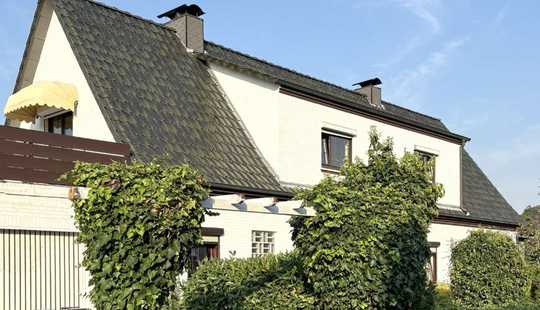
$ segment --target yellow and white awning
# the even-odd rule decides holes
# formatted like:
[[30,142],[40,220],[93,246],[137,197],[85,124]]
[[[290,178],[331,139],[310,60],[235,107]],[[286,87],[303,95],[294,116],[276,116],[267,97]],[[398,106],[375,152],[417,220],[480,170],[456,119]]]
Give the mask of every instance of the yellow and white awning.
[[45,108],[55,108],[74,111],[76,103],[78,99],[78,93],[76,87],[71,84],[54,81],[39,81],[20,90],[16,93],[10,96],[4,109],[5,118],[20,120],[29,122],[33,122],[39,110]]

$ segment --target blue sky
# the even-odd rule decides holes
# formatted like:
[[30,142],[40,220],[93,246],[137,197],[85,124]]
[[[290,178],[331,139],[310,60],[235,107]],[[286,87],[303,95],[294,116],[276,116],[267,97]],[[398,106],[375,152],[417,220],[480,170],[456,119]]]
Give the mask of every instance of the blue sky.
[[[527,205],[540,203],[540,67],[540,21],[537,17],[540,7],[540,2],[534,0],[524,1],[496,0],[484,1],[462,0],[451,1],[421,0],[247,1],[204,1],[195,2],[205,10],[205,34],[207,39],[346,87],[356,82],[377,76],[383,80],[383,97],[395,103],[442,119],[451,130],[472,138],[466,147],[480,166],[514,207],[520,212]],[[4,16],[0,21],[0,102],[4,103],[12,90],[37,1],[1,0],[0,9]],[[147,18],[153,18],[160,13],[179,5],[182,1],[105,0],[106,3]]]

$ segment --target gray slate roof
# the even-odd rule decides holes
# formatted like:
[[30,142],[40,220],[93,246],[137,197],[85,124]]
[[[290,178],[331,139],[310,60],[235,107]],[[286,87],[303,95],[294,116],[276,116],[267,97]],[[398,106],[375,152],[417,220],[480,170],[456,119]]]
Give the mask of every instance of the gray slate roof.
[[[281,186],[253,144],[218,83],[209,72],[207,66],[196,57],[188,53],[172,30],[162,25],[89,0],[56,0],[56,11],[63,28],[102,112],[116,140],[130,144],[137,159],[143,161],[158,159],[170,164],[189,163],[201,171],[212,184],[275,192],[291,196],[291,190]],[[469,155],[465,152],[463,157],[464,207],[470,211],[469,217],[459,211],[440,210],[442,215],[510,224],[518,223],[517,215]],[[349,90],[223,47],[207,41],[205,46],[208,56],[269,77],[323,92],[329,96],[371,107],[363,96]],[[388,102],[383,102],[385,113],[394,114],[428,128],[449,132],[445,125],[438,119],[397,106]]]
[[188,163],[200,170],[210,183],[280,191],[281,187],[257,151],[219,86],[203,63],[187,52],[173,31],[159,24],[148,21],[91,1],[79,0],[56,0],[56,11],[63,28],[95,97],[116,141],[130,143],[136,159],[143,161],[158,159],[170,164]]
[[519,215],[510,205],[468,153],[464,150],[462,159],[463,187],[463,207],[470,212],[469,218],[497,222],[512,224],[518,224],[520,220]]

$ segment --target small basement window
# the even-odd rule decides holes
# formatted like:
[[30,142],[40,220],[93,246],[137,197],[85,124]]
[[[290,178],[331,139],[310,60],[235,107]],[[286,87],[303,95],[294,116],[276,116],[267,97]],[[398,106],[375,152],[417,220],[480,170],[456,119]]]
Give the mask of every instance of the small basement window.
[[270,253],[274,253],[274,249],[275,233],[267,231],[252,231],[252,257],[258,257]]
[[435,163],[437,155],[428,152],[417,150],[415,150],[415,152],[420,158],[424,163],[428,163],[432,161],[433,161],[433,165],[430,172],[431,176],[432,182],[435,183],[435,179],[436,175],[435,170]]
[[351,163],[352,137],[328,131],[323,131],[321,135],[321,163],[323,168],[328,169],[335,170],[339,170],[346,161]]
[[46,132],[72,136],[73,132],[73,112],[68,112],[66,113],[58,114],[54,116],[49,117],[45,117],[44,122],[44,128]]

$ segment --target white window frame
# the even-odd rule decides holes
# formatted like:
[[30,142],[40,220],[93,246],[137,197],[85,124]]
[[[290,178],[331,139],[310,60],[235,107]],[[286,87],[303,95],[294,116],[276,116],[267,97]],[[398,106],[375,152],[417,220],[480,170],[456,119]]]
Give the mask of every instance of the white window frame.
[[[252,251],[252,257],[257,257],[262,256],[266,254],[270,254],[274,253],[275,247],[275,241],[276,233],[272,231],[256,230],[252,230],[251,237]],[[256,239],[259,238],[259,240]]]

